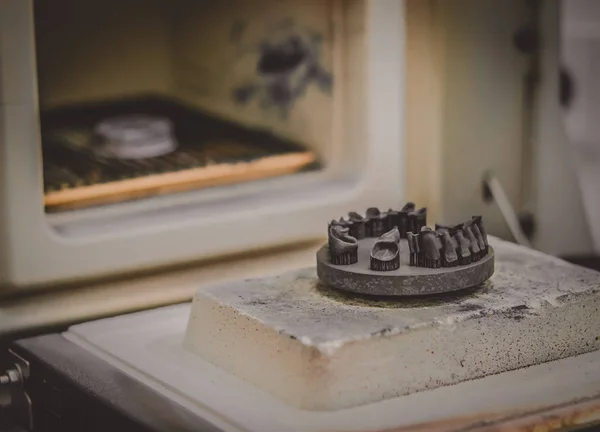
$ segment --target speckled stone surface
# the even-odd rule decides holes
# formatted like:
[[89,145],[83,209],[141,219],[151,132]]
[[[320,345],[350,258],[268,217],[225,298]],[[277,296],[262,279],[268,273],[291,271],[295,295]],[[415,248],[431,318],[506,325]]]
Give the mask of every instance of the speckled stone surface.
[[435,297],[379,301],[349,297],[321,286],[313,269],[306,269],[271,278],[241,281],[203,289],[195,296],[185,339],[186,348],[207,360],[298,407],[311,410],[334,410],[437,387],[591,351],[600,348],[600,274],[516,245],[491,238],[490,242],[496,252],[496,272],[487,283],[470,291]]

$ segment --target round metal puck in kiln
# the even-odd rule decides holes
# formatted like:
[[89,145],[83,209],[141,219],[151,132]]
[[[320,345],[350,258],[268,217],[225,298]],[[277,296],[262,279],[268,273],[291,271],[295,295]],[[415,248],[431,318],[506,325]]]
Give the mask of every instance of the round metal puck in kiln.
[[174,151],[177,147],[177,142],[173,133],[173,124],[168,118],[139,115],[108,118],[97,124],[94,130],[97,140],[94,150],[98,156],[122,159],[141,159],[161,156]]

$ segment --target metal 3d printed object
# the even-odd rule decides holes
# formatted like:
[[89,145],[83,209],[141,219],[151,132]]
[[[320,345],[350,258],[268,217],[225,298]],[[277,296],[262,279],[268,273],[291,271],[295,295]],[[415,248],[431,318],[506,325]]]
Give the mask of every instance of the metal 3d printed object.
[[399,211],[382,212],[376,208],[368,208],[364,217],[354,212],[349,213],[349,219],[330,222],[328,229],[329,242],[317,252],[317,274],[322,283],[333,288],[358,294],[381,296],[409,296],[435,294],[460,290],[478,285],[490,278],[494,271],[494,252],[489,244],[481,216],[475,216],[470,220],[454,226],[435,225],[435,230],[427,226],[425,207],[415,211],[414,203],[408,203]]

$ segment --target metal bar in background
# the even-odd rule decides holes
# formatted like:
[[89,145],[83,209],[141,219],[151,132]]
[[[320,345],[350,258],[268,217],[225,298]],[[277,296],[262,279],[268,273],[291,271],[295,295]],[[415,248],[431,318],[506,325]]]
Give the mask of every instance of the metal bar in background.
[[532,247],[527,237],[523,231],[517,214],[509,200],[505,192],[503,187],[497,178],[491,172],[487,172],[484,176],[484,184],[491,197],[496,203],[516,243],[529,248],[533,248]]

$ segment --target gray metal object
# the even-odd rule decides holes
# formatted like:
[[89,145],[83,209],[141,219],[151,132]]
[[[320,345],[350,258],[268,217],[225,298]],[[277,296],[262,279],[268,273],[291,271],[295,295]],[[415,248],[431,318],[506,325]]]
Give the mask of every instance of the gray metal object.
[[6,409],[9,414],[14,414],[14,416],[19,417],[19,423],[29,430],[33,430],[33,419],[31,401],[24,388],[24,381],[30,377],[30,366],[28,361],[24,359],[13,351],[9,349],[9,358],[12,365],[0,375],[0,409]]
[[518,216],[509,199],[502,185],[497,178],[490,172],[486,172],[483,180],[486,190],[497,204],[504,219],[511,233],[518,244],[531,248],[531,245],[520,224]]
[[400,239],[400,266],[397,270],[383,272],[370,270],[370,252],[377,239],[367,238],[359,241],[358,260],[355,264],[347,265],[335,265],[331,262],[328,245],[323,246],[317,253],[317,273],[321,281],[330,287],[349,292],[358,294],[380,296],[414,296],[436,294],[455,291],[479,285],[491,277],[494,272],[494,250],[488,245],[488,254],[479,261],[463,266],[444,268],[427,268],[410,266],[410,252],[408,242],[404,239]]
[[383,235],[375,242],[371,251],[370,260],[370,269],[376,271],[392,271],[398,269],[400,266],[400,234],[398,228],[395,227],[387,233]]
[[358,242],[355,238],[348,235],[349,229],[340,225],[331,224],[329,230],[328,248],[330,252],[330,258],[332,263],[339,265],[349,265],[357,262],[357,256]]
[[494,272],[493,249],[488,246],[487,235],[481,216],[473,216],[469,221],[453,226],[436,225],[434,230],[427,226],[427,211],[425,207],[415,212],[415,203],[409,202],[399,211],[390,210],[383,213],[376,208],[368,208],[364,218],[354,212],[349,213],[349,220],[342,219],[329,223],[329,242],[317,254],[317,267],[319,279],[328,286],[353,293],[375,296],[410,296],[446,293],[476,286],[487,280]]
[[24,380],[29,377],[29,363],[16,354],[12,351],[9,351],[10,358],[12,365],[0,375],[0,407],[10,406],[13,401],[14,392],[22,389]]

